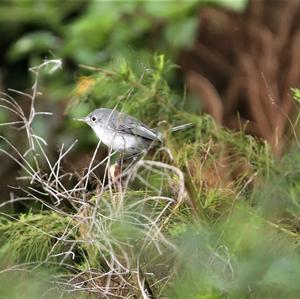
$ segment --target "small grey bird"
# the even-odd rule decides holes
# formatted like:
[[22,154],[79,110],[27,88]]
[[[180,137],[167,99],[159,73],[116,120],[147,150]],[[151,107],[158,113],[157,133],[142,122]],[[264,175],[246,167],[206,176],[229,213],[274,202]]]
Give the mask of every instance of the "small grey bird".
[[137,119],[126,114],[107,108],[101,108],[95,110],[82,119],[77,119],[86,123],[91,127],[102,142],[108,147],[114,151],[120,152],[127,156],[135,156],[143,153],[153,146],[162,142],[162,137],[160,133],[150,128]]

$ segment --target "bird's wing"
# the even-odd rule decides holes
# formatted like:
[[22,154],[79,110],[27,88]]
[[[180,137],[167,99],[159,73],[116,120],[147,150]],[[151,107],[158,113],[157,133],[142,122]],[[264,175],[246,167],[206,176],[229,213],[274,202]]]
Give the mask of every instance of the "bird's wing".
[[150,128],[138,120],[130,116],[119,113],[118,117],[115,118],[113,124],[114,122],[114,129],[118,131],[123,132],[137,136],[139,136],[152,141],[161,141],[160,135]]
[[123,124],[118,127],[118,130],[137,136],[144,137],[142,138],[148,139],[152,141],[161,141],[158,134],[151,129],[145,125],[141,123],[125,123],[127,124]]
[[136,126],[129,127],[129,129],[132,133],[132,134],[143,137],[144,138],[154,141],[161,141],[161,139],[159,135],[154,131],[148,127],[143,124],[138,124],[140,125],[134,125]]

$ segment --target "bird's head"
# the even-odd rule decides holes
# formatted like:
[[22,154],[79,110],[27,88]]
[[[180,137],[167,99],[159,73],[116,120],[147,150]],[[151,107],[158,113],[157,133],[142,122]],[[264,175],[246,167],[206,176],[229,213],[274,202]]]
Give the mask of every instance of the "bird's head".
[[100,108],[101,109],[97,109],[88,114],[86,117],[82,118],[77,118],[76,120],[84,122],[90,126],[90,127],[94,128],[98,126],[98,125],[102,125],[103,121],[106,119],[105,116],[104,111]]

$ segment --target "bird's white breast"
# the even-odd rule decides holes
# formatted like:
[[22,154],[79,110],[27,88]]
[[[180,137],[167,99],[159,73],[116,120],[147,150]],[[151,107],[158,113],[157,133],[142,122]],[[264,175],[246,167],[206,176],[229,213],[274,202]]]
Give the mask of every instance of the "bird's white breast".
[[128,153],[132,152],[133,153],[137,151],[136,149],[142,146],[141,142],[140,138],[133,135],[115,132],[114,130],[107,128],[99,127],[95,127],[94,130],[99,139],[103,142],[106,146],[114,151],[124,152]]

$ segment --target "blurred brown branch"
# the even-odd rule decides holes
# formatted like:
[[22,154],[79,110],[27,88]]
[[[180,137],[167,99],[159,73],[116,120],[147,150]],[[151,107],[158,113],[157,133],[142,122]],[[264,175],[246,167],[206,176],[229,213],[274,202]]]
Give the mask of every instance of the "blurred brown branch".
[[234,129],[245,127],[247,132],[265,139],[270,143],[276,155],[280,155],[283,150],[285,133],[289,119],[294,111],[290,88],[299,86],[300,82],[300,1],[272,1],[268,0],[260,1],[250,0],[248,7],[242,15],[220,8],[206,7],[200,10],[199,16],[200,22],[197,40],[193,49],[181,53],[180,62],[186,77],[187,85],[190,91],[197,94],[205,106],[205,111],[211,114],[217,122]]

